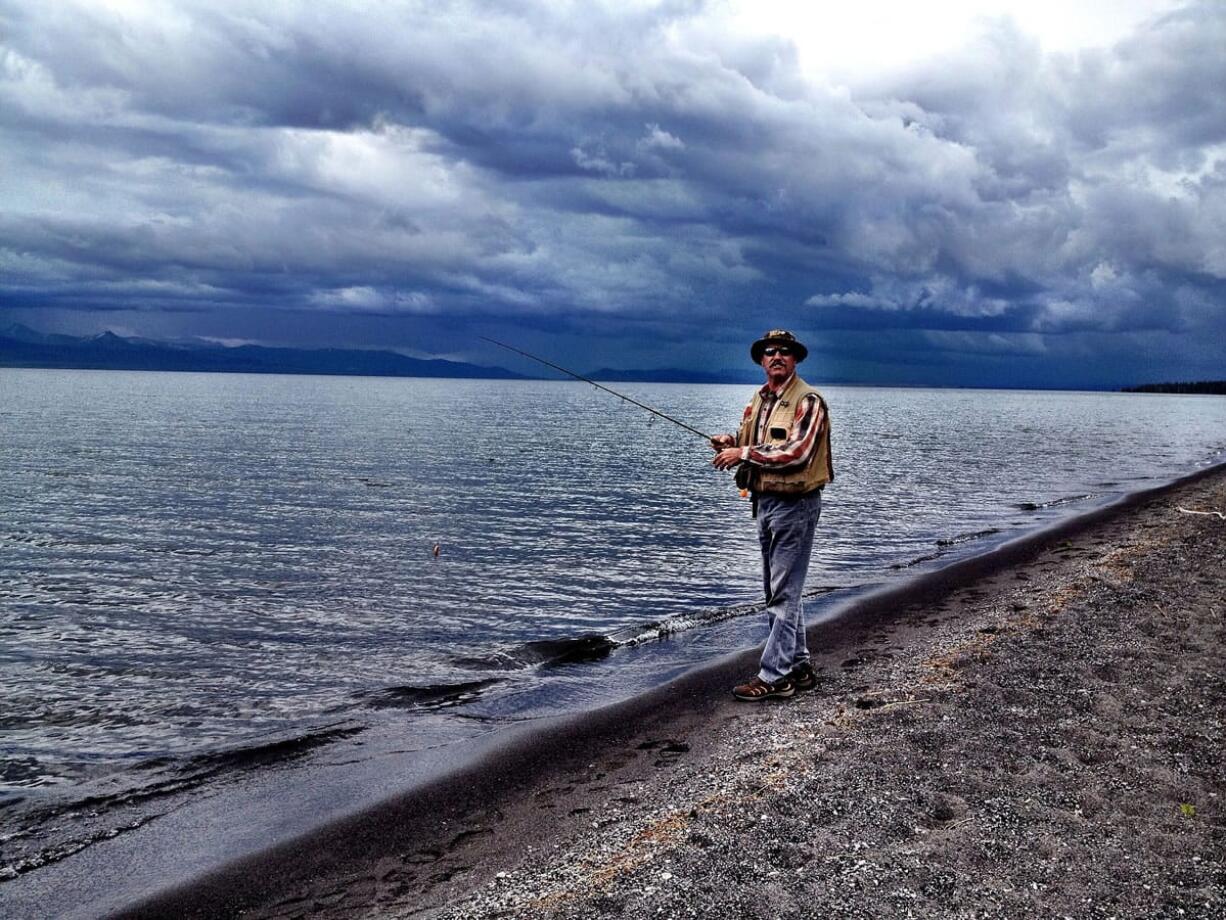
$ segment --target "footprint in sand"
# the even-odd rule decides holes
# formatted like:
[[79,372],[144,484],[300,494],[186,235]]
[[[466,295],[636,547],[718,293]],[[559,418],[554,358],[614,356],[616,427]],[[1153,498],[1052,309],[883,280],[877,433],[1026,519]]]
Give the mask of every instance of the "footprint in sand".
[[491,835],[494,832],[488,828],[472,828],[463,830],[454,836],[448,845],[448,849],[453,849],[475,838]]
[[669,739],[652,739],[637,745],[640,750],[653,751],[658,755],[654,765],[658,767],[665,766],[670,766],[678,760],[682,755],[690,750],[689,744],[683,740]]
[[405,862],[409,864],[426,864],[436,862],[444,856],[444,851],[433,848],[427,848],[416,852],[405,857]]
[[884,652],[868,648],[860,649],[855,652],[855,657],[847,659],[841,663],[840,667],[846,670],[851,670],[855,669],[879,659],[890,659],[894,656],[888,652]]

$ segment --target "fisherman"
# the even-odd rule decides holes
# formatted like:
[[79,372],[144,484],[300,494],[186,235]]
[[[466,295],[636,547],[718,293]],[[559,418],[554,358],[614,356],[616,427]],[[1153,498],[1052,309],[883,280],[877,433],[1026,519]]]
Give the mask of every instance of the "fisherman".
[[830,427],[825,401],[819,393],[796,374],[796,365],[805,359],[809,350],[789,331],[776,329],[769,331],[751,346],[751,358],[765,370],[766,381],[745,409],[738,433],[713,436],[709,442],[717,452],[712,464],[723,471],[738,466],[737,483],[751,492],[753,513],[758,522],[769,633],[756,676],[732,689],[737,700],[752,701],[791,697],[797,690],[813,689],[817,681],[806,643],[802,598],[824,486],[833,479],[829,435]]

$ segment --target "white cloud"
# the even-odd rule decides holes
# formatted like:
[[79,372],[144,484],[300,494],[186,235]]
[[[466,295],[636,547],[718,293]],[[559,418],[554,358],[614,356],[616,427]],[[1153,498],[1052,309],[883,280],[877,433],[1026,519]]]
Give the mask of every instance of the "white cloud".
[[1038,356],[1047,354],[1050,349],[1046,336],[1036,333],[1012,333],[930,330],[923,333],[924,340],[934,347],[943,351],[960,354],[1011,356],[1023,355]]
[[1010,303],[1003,298],[990,296],[973,286],[967,287],[954,278],[934,274],[920,282],[881,276],[873,279],[870,292],[850,291],[839,293],[814,295],[805,300],[805,305],[819,308],[844,307],[889,312],[926,311],[932,313],[963,317],[996,317],[1004,315],[1010,309]]
[[1100,262],[1093,269],[1090,275],[1091,286],[1097,290],[1109,287],[1117,280],[1119,276],[1117,271],[1108,263],[1104,262]]
[[884,302],[877,298],[861,292],[852,291],[836,294],[814,295],[805,301],[806,305],[819,307],[828,306],[846,306],[869,309],[881,308],[888,309],[897,309],[899,305],[892,302]]
[[627,177],[633,175],[636,168],[634,163],[628,161],[616,162],[607,156],[603,149],[598,144],[591,152],[582,146],[572,147],[570,153],[575,164],[584,170],[614,177]]
[[943,0],[939,3],[918,4],[907,0],[859,0],[855,3],[797,3],[792,0],[736,0],[725,7],[731,28],[743,35],[782,36],[795,45],[800,66],[815,78],[855,79],[927,61],[940,60],[974,40],[986,21],[1008,21],[1035,38],[1046,53],[1073,53],[1083,49],[1108,46],[1124,38],[1145,23],[1178,6],[1177,0],[1115,0],[1109,4],[1091,0]]
[[316,290],[309,299],[314,306],[344,312],[387,313],[416,313],[435,312],[436,305],[431,297],[423,292],[391,290],[381,290],[371,286],[366,285],[324,290]]
[[665,130],[661,129],[659,125],[654,123],[646,124],[647,133],[637,143],[638,148],[643,151],[666,150],[682,150],[686,147],[682,140]]

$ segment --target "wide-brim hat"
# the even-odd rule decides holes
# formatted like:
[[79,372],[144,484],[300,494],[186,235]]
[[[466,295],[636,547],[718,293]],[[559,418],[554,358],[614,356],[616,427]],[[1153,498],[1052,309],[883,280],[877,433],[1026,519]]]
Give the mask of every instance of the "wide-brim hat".
[[807,357],[808,349],[790,332],[786,330],[775,329],[767,332],[751,345],[751,355],[755,364],[760,364],[764,355],[764,349],[769,345],[786,345],[790,347],[798,363],[802,361]]

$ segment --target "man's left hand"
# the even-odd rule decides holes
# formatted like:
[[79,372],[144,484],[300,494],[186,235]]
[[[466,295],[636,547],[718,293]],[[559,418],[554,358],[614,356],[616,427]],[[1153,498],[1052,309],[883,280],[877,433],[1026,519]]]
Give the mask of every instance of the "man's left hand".
[[730,469],[742,462],[742,449],[737,447],[720,450],[713,459],[712,463],[717,469],[724,470]]

